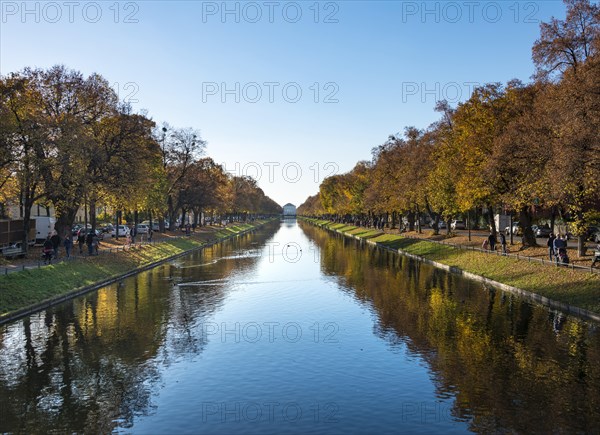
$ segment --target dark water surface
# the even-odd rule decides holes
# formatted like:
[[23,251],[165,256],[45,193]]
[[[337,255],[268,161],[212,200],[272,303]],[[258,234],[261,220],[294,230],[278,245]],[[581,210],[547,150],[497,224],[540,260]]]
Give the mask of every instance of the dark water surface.
[[188,433],[347,433],[598,433],[600,429],[600,332],[597,325],[564,315],[415,262],[306,225],[289,222],[267,226],[255,232],[183,258],[17,322],[0,327],[0,432],[38,433],[59,432]]

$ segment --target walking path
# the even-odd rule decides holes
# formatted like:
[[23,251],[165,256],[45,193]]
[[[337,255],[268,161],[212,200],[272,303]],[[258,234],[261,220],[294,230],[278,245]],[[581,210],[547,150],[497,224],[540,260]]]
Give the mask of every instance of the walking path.
[[[6,275],[10,273],[26,270],[36,269],[46,265],[43,259],[41,247],[36,247],[30,248],[27,258],[15,258],[4,260],[0,258],[0,275]],[[148,244],[147,235],[142,234],[136,238],[136,243],[131,245],[127,243],[127,237],[121,237],[117,240],[107,235],[100,243],[99,248],[99,254],[103,255],[128,249],[132,246],[139,246]],[[80,255],[79,246],[75,242],[70,258],[66,258],[64,247],[60,245],[58,259],[52,259],[52,265],[66,261],[78,261],[89,257],[87,245],[84,245],[82,253]],[[198,228],[192,232],[189,237],[204,242],[214,239],[217,232],[226,227],[212,226]],[[187,237],[184,232],[173,232],[161,233],[155,232],[151,243],[155,244],[167,240],[180,237]]]
[[[414,239],[422,239],[456,247],[458,249],[466,249],[479,251],[494,255],[502,255],[499,244],[496,245],[496,251],[482,250],[481,246],[484,239],[490,234],[486,231],[476,230],[471,230],[471,240],[469,240],[468,231],[462,230],[448,235],[445,229],[440,230],[440,234],[434,235],[432,229],[423,229],[421,235],[416,231],[399,233],[399,229],[392,229],[388,228],[380,229],[361,227],[357,227],[374,233],[368,237],[375,237],[379,234],[392,234]],[[538,239],[540,246],[523,248],[520,236],[513,236],[513,245],[510,244],[510,237],[506,237],[508,256],[521,260],[540,263],[556,267],[557,265],[554,261],[550,261],[546,243],[548,239]],[[596,263],[595,268],[591,267],[594,256],[595,244],[588,242],[586,255],[579,257],[577,255],[576,242],[570,241],[568,249],[568,254],[570,261],[568,267],[575,270],[585,271],[595,273],[600,273],[600,263]]]

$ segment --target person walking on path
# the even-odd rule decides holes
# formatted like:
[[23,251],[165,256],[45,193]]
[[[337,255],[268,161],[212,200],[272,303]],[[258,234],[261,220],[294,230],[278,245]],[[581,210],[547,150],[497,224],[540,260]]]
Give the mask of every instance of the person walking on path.
[[565,249],[566,250],[567,245],[565,239],[564,241],[562,237],[559,233],[553,243],[554,247],[554,252],[556,263],[557,265],[560,261],[560,253],[561,249]]
[[65,236],[64,240],[63,245],[65,249],[66,258],[69,259],[70,257],[73,245],[72,238],[71,234],[67,233]]
[[506,255],[507,254],[506,237],[504,233],[502,232],[500,232],[500,242],[502,250],[502,253]]
[[85,240],[86,240],[86,244],[88,248],[88,255],[93,255],[93,243],[94,235],[92,231],[90,230],[87,234]]
[[52,259],[53,255],[54,249],[51,239],[51,235],[49,233],[43,245],[42,252],[43,252],[44,264],[51,264]]
[[131,239],[131,243],[135,243],[135,238],[137,234],[136,230],[136,226],[134,225],[132,225],[129,232]]
[[493,232],[488,236],[489,246],[489,247],[491,251],[495,251],[496,239],[496,238]]
[[58,249],[60,245],[61,240],[60,237],[57,232],[54,232],[50,239],[51,242],[53,247],[53,254],[55,259],[59,258],[58,257]]
[[591,267],[594,267],[596,263],[600,261],[600,242],[599,242],[596,247],[596,249],[594,253],[594,258]]
[[93,251],[95,255],[98,255],[99,251],[99,247],[100,241],[98,236],[97,236],[94,232],[92,240]]
[[554,242],[556,238],[553,233],[551,233],[547,242],[549,260],[552,261],[555,254],[554,247]]
[[79,253],[82,254],[83,254],[83,247],[85,243],[85,232],[82,228],[78,231],[77,240],[79,248]]

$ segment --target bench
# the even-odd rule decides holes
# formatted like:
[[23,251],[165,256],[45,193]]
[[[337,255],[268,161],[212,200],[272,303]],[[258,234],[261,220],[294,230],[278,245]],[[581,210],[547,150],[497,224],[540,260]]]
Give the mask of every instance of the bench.
[[26,255],[26,251],[20,243],[10,245],[6,247],[1,250],[3,256],[7,258],[19,257],[23,257]]

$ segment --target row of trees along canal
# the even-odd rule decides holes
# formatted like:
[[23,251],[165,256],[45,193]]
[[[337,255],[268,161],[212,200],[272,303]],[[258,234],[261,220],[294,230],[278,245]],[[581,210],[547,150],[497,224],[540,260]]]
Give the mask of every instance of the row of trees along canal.
[[81,73],[62,66],[56,66],[46,70],[30,69],[0,77],[0,201],[21,204],[26,235],[30,226],[31,207],[38,202],[55,208],[57,220],[56,229],[61,236],[69,231],[80,207],[88,206],[91,226],[96,227],[96,205],[104,204],[115,210],[132,212],[137,223],[139,210],[150,219],[158,217],[162,232],[166,217],[172,231],[177,216],[193,211],[196,220],[201,211],[245,217],[249,213],[281,213],[281,207],[263,193],[252,177],[232,176],[210,158],[203,157],[206,143],[200,137],[200,132],[192,128],[174,128],[165,123],[159,126],[144,113],[133,113],[131,106],[120,101],[117,94],[102,76],[93,74],[86,78]]
[[579,237],[579,254],[582,255],[585,230],[600,219],[600,8],[586,0],[566,0],[567,15],[565,20],[554,19],[540,25],[541,33],[532,50],[536,72],[530,85],[514,79],[505,86],[493,82],[476,88],[468,100],[454,108],[445,101],[437,102],[435,110],[441,113],[441,119],[424,130],[409,126],[402,135],[392,135],[384,144],[374,148],[372,161],[361,161],[349,172],[324,179],[317,195],[308,198],[299,208],[299,214],[339,216],[391,215],[392,227],[405,215],[412,231],[419,215],[427,214],[437,224],[440,219],[484,213],[493,232],[497,232],[493,217],[493,210],[503,210],[518,216],[527,245],[536,245],[531,227],[533,212],[544,212],[553,222],[558,215],[569,220],[571,231]]

